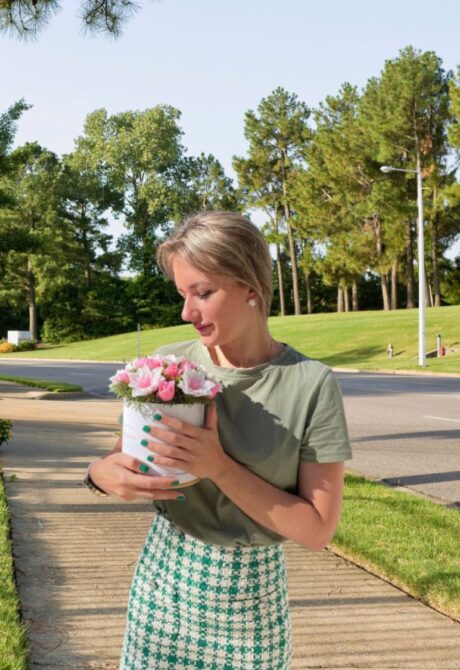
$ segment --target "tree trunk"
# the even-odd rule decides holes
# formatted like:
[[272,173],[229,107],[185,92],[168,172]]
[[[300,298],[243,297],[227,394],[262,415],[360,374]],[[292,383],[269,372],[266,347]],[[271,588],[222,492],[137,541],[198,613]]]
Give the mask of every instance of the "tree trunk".
[[398,309],[397,298],[397,276],[398,262],[396,258],[394,258],[392,263],[391,274],[391,309],[394,310]]
[[292,227],[290,223],[290,209],[288,201],[287,188],[287,176],[285,164],[286,156],[282,152],[283,172],[282,184],[284,207],[284,214],[288,237],[289,249],[291,262],[293,295],[295,315],[301,315],[301,310],[299,291],[296,251]]
[[356,279],[353,279],[352,286],[352,310],[355,311],[359,311],[359,307],[358,288],[358,284]]
[[388,277],[386,273],[381,273],[380,278],[382,294],[383,302],[383,308],[386,312],[390,310],[390,297],[388,283]]
[[313,312],[312,300],[311,279],[311,273],[309,272],[305,272],[306,293],[307,295],[307,314],[312,314]]
[[441,306],[440,279],[439,281],[438,251],[438,236],[439,238],[437,221],[435,214],[432,224],[432,262],[433,282],[434,302],[434,306],[438,307]]
[[337,312],[343,312],[344,307],[343,292],[342,288],[338,285],[337,296]]
[[383,308],[385,311],[390,310],[390,299],[387,273],[382,271],[381,266],[383,260],[384,248],[381,232],[381,222],[378,215],[374,215],[371,220],[371,223],[375,239],[376,252],[380,274],[380,278],[383,302]]
[[298,279],[297,262],[295,245],[292,228],[287,218],[286,223],[288,236],[289,248],[290,257],[291,261],[292,281],[294,308],[295,315],[301,315],[301,310],[299,292]]
[[415,284],[414,275],[414,251],[413,247],[414,243],[414,236],[412,222],[409,222],[407,230],[406,247],[406,260],[407,268],[406,272],[407,286],[407,301],[406,308],[415,308],[414,289]]
[[80,208],[80,219],[81,225],[80,225],[82,244],[84,252],[85,274],[86,287],[89,291],[91,288],[92,280],[91,257],[91,244],[90,244],[85,226],[86,218],[86,208],[83,203]]
[[32,268],[30,259],[28,259],[27,268],[27,300],[29,311],[29,329],[31,333],[31,339],[38,340],[37,318],[36,301],[35,278]]
[[280,304],[280,311],[282,317],[286,315],[285,301],[284,288],[284,284],[282,270],[282,266],[280,256],[280,248],[278,242],[276,245],[276,260],[278,280],[278,285]]
[[350,310],[349,295],[348,288],[346,285],[343,289],[344,304],[344,308],[345,312],[349,312]]
[[431,282],[428,281],[428,301],[427,306],[433,307],[434,305],[433,292]]
[[433,305],[433,295],[430,280],[429,282],[429,277],[427,272],[425,272],[425,306],[428,307],[432,307]]

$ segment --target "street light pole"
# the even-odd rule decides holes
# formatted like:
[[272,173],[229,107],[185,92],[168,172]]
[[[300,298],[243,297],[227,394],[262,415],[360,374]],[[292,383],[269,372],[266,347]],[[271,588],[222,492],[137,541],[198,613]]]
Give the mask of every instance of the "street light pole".
[[425,319],[425,273],[424,250],[424,231],[423,210],[422,177],[420,159],[419,153],[417,152],[416,170],[398,168],[391,166],[383,166],[379,169],[384,173],[388,173],[396,171],[416,174],[417,178],[417,193],[418,223],[417,227],[418,239],[418,289],[419,333],[419,353],[418,358],[419,366],[426,367],[426,342]]
[[417,153],[417,194],[418,216],[418,244],[419,300],[419,366],[426,367],[426,343],[425,320],[425,307],[426,303],[425,296],[425,273],[424,250],[424,231],[423,208],[422,183],[422,179],[420,161],[419,155]]

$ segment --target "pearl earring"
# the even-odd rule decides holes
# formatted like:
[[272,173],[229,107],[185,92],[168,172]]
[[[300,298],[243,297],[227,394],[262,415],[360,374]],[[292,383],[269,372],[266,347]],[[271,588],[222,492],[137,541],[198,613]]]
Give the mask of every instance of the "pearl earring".
[[255,299],[253,298],[251,298],[248,302],[248,303],[251,307],[255,307],[257,303]]

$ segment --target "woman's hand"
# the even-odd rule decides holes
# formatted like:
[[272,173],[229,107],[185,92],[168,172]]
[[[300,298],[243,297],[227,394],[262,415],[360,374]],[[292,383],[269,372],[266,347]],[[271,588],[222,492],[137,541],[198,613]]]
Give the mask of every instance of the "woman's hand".
[[198,427],[180,420],[163,415],[159,421],[171,430],[167,430],[154,426],[150,426],[150,435],[161,440],[166,444],[150,441],[149,449],[154,453],[154,464],[181,469],[201,478],[217,479],[226,465],[229,458],[225,452],[220,442],[217,426],[217,410],[214,403],[208,406],[206,424],[204,428]]
[[93,463],[90,469],[90,477],[96,485],[108,493],[113,494],[126,501],[137,499],[157,500],[174,499],[184,500],[184,496],[177,490],[177,483],[175,477],[149,476],[140,473],[141,461],[122,452],[116,451],[106,457]]

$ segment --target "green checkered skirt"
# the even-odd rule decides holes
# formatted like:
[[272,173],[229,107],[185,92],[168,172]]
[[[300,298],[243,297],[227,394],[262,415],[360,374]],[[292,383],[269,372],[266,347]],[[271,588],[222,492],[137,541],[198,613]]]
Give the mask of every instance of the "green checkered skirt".
[[235,547],[209,545],[180,531],[159,514],[154,520],[145,542],[135,573],[131,589],[120,670],[173,670],[192,669],[215,670],[289,670],[291,651],[290,623],[284,550],[281,544],[267,546]]

